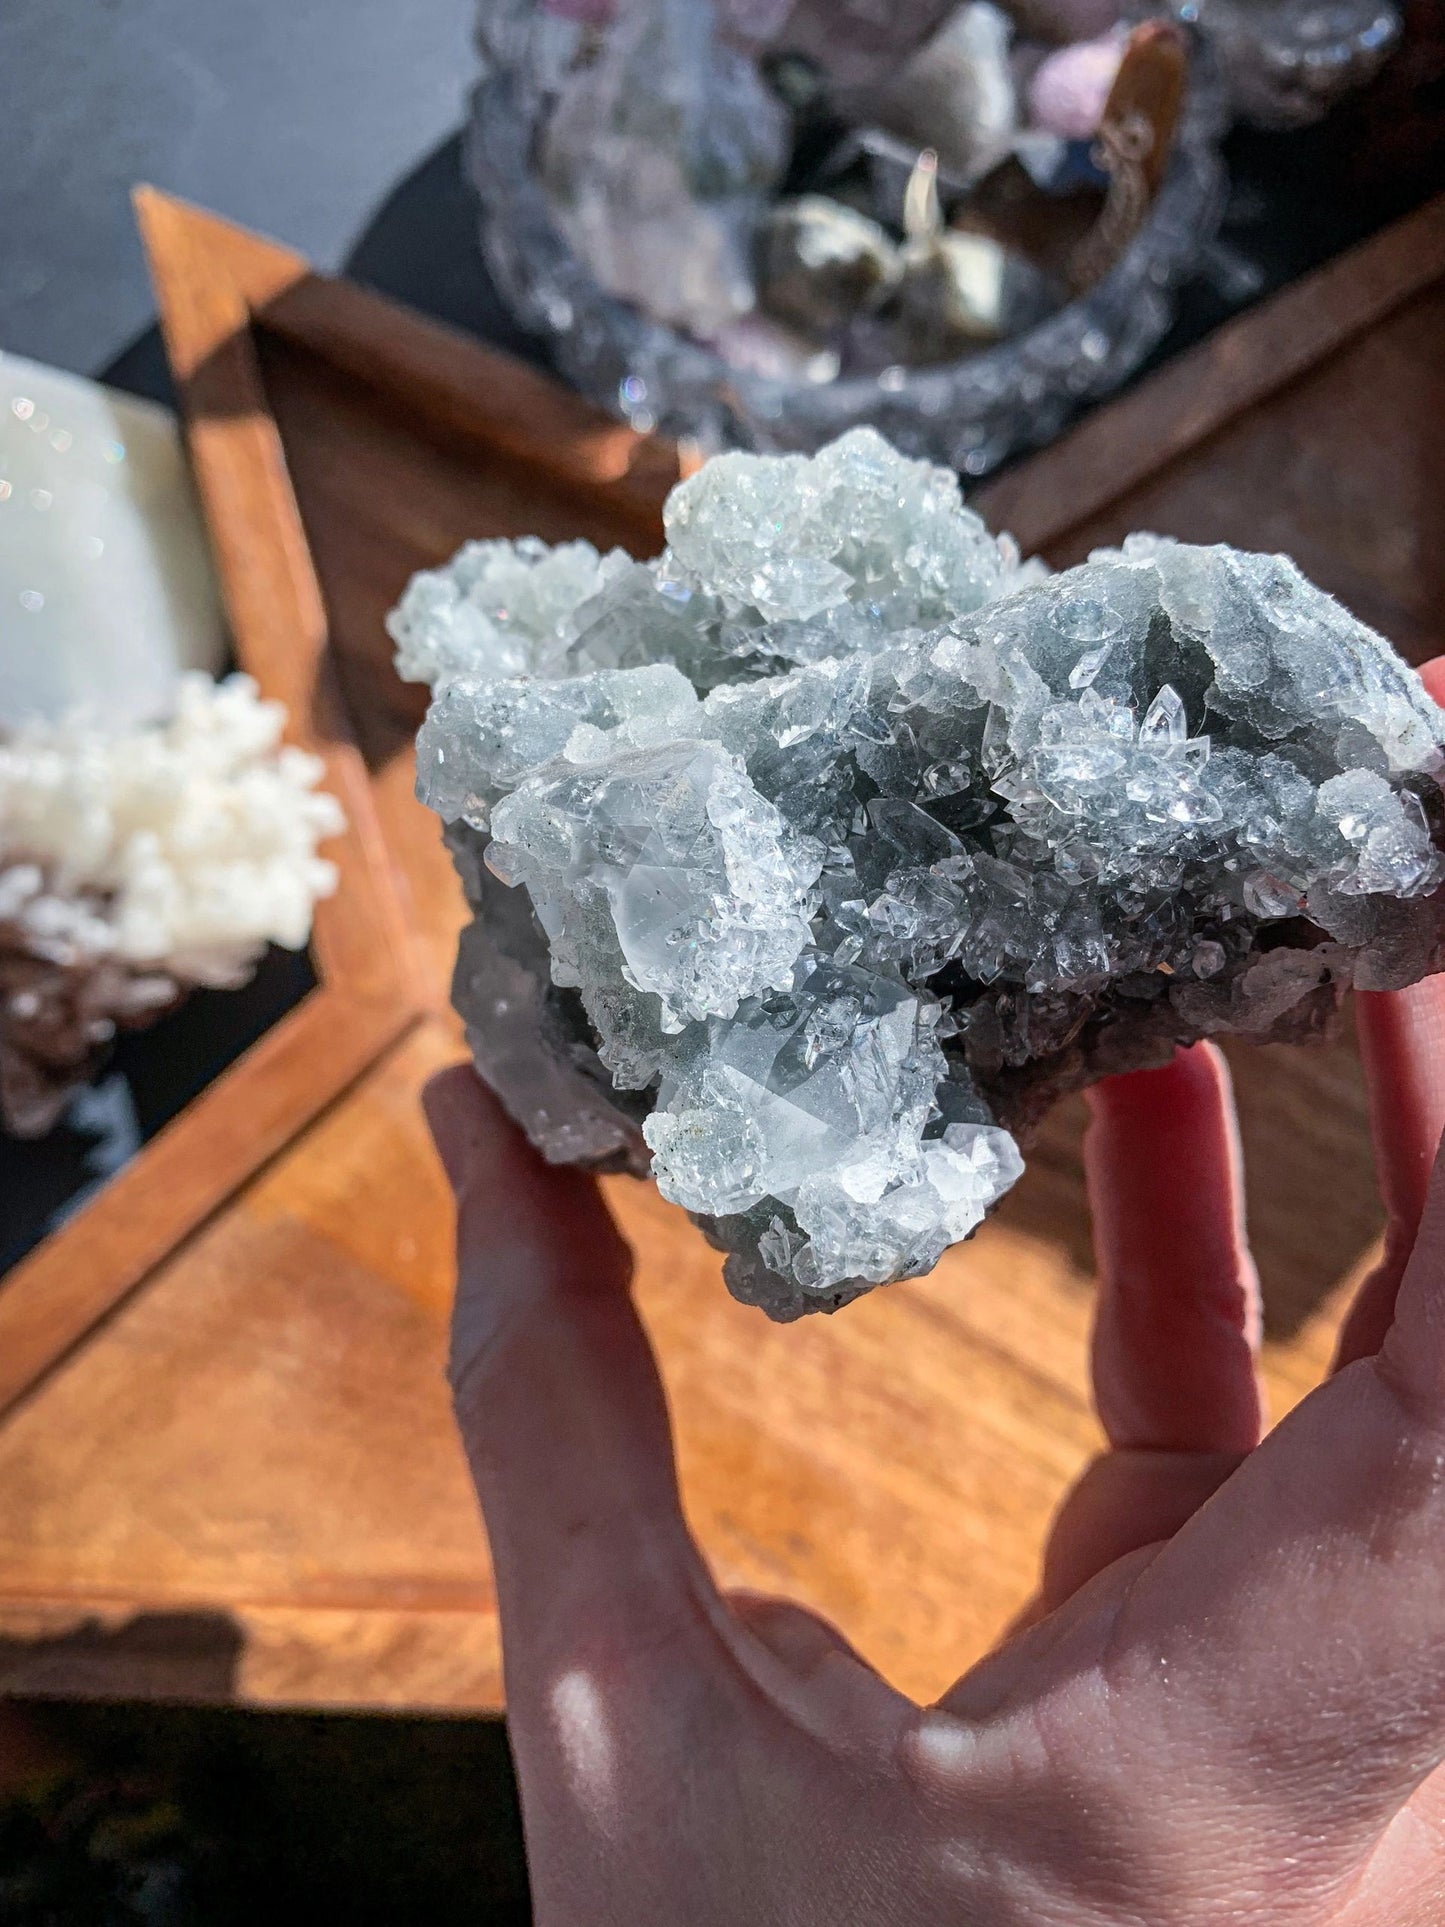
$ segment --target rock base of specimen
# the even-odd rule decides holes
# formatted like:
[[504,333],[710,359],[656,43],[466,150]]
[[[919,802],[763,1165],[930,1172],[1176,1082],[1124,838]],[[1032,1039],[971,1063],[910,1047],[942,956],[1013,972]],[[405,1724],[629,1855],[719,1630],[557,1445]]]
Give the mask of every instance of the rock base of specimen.
[[280,744],[283,706],[260,701],[249,677],[182,676],[169,722],[140,729],[105,730],[83,721],[33,722],[0,739],[0,1120],[16,1135],[31,1137],[48,1130],[116,1032],[150,1023],[197,985],[232,988],[244,982],[268,942],[299,950],[309,939],[313,906],[336,884],[334,867],[317,855],[317,843],[344,827],[338,803],[315,787],[323,771],[319,760]]
[[441,815],[476,917],[462,940],[455,991],[480,1070],[549,1159],[646,1173],[724,1249],[731,1290],[779,1319],[838,1306],[874,1285],[927,1272],[1017,1179],[1030,1129],[1058,1094],[1216,1032],[1288,1040],[1319,1030],[1348,986],[1399,987],[1440,966],[1445,938],[1440,775],[1445,717],[1389,646],[1281,559],[1140,536],[1051,578],[965,509],[952,474],[899,456],[872,430],[857,430],[812,458],[723,455],[669,497],[664,555],[646,565],[581,543],[481,542],[413,582],[392,621],[402,674],[432,683],[434,700],[419,740],[419,794]]

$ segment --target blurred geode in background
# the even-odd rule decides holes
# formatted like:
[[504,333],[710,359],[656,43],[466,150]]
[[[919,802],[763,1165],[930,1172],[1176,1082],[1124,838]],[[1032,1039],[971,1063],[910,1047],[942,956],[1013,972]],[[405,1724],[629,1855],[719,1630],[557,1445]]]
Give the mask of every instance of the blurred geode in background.
[[1318,1032],[1349,985],[1399,988],[1440,966],[1445,930],[1440,792],[1445,716],[1390,648],[1282,559],[1139,536],[1051,579],[963,506],[956,481],[858,429],[814,458],[723,455],[673,490],[665,512],[668,548],[646,565],[581,543],[475,542],[447,568],[416,577],[391,622],[402,673],[434,687],[419,745],[419,794],[441,815],[476,917],[463,937],[454,991],[480,1071],[550,1159],[647,1172],[728,1252],[728,1286],[778,1319],[838,1306],[875,1284],[928,1271],[1016,1180],[1029,1131],[1054,1098],[1104,1074],[1166,1059],[1174,1045],[1224,1031],[1278,1041]]
[[[547,338],[560,373],[637,428],[693,437],[703,448],[812,449],[867,421],[907,451],[982,477],[1013,451],[1052,439],[1079,405],[1113,392],[1167,333],[1181,286],[1197,273],[1226,273],[1209,251],[1226,202],[1220,140],[1232,117],[1268,126],[1303,126],[1373,75],[1399,38],[1395,0],[903,0],[882,8],[872,0],[481,0],[477,37],[481,67],[466,144],[466,167],[480,200],[482,247],[497,288],[521,324]],[[905,189],[925,156],[936,160],[941,223],[928,237],[907,233]]]
[[1170,0],[1175,17],[1197,24],[1218,63],[1234,114],[1256,126],[1279,129],[1301,128],[1320,120],[1344,96],[1372,79],[1401,37],[1401,15],[1391,0]]
[[[1022,48],[1006,15],[987,0],[910,0],[896,7],[759,0],[484,0],[477,19],[481,71],[466,143],[466,165],[481,202],[482,246],[497,288],[521,324],[545,337],[565,378],[640,429],[692,436],[705,448],[815,449],[864,421],[907,450],[982,476],[1015,448],[1051,438],[1079,403],[1111,392],[1168,329],[1177,287],[1198,262],[1223,210],[1222,101],[1204,66],[1129,120],[1129,138],[1158,165],[1145,179],[1117,141],[1091,140],[1131,37],[1117,7],[1087,10],[1087,34],[1111,33],[1093,82],[1058,72],[1034,95],[1032,66],[1054,43]],[[908,234],[905,189],[924,156],[937,154],[941,220],[936,234]],[[1185,34],[1154,22],[1153,40],[1172,43],[1182,73]],[[1033,111],[1047,101],[1070,110],[1052,131]]]
[[335,888],[335,868],[316,853],[318,843],[344,827],[340,806],[316,786],[324,770],[319,760],[281,742],[283,705],[261,701],[250,678],[187,674],[179,681],[175,712],[167,722],[118,730],[75,719],[27,724],[0,736],[0,1120],[15,1136],[38,1137],[48,1131],[117,1034],[155,1021],[196,986],[234,988],[247,981],[267,942],[301,950],[309,939],[314,903]]

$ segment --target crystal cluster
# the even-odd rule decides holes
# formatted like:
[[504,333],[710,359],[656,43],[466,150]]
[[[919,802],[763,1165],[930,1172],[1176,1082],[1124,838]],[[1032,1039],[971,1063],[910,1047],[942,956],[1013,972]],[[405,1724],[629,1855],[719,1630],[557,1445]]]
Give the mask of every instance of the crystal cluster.
[[855,430],[813,458],[722,455],[677,487],[666,506],[667,549],[650,564],[577,544],[481,542],[413,582],[391,622],[403,674],[434,686],[419,744],[419,793],[441,816],[476,915],[462,942],[455,989],[479,1068],[549,1158],[653,1174],[728,1255],[729,1287],[776,1318],[835,1307],[873,1285],[927,1271],[1019,1177],[1019,1142],[1058,1093],[1214,1032],[1298,1038],[1320,1028],[1347,986],[1399,987],[1438,966],[1445,941],[1441,713],[1390,648],[1282,559],[1140,536],[1051,578],[964,507],[953,475],[898,455],[872,430]]
[[0,738],[0,1110],[9,1129],[27,1137],[48,1130],[98,1051],[121,1029],[143,1024],[174,1004],[191,985],[230,987],[243,983],[267,942],[298,950],[308,942],[314,903],[335,888],[335,868],[317,853],[317,844],[344,827],[340,806],[318,788],[320,761],[280,742],[285,710],[260,699],[250,678],[236,675],[219,684],[196,672],[180,678],[173,717],[164,724],[115,731],[74,720],[30,723]]
[[1170,12],[1194,25],[1207,42],[1222,73],[1234,112],[1253,125],[1273,129],[1293,129],[1313,124],[1333,108],[1341,98],[1371,80],[1402,38],[1402,12],[1393,0],[1332,0],[1325,6],[1310,0],[1170,0]]
[[[1115,388],[1167,329],[1178,284],[1197,267],[1223,210],[1223,96],[1203,61],[1192,62],[1182,102],[1127,84],[1134,39],[1122,0],[631,0],[480,0],[477,37],[481,68],[465,145],[490,275],[519,323],[547,338],[560,373],[639,430],[689,436],[701,447],[810,452],[866,421],[907,451],[982,477],[1016,447],[1051,439],[1072,409]],[[935,171],[940,219],[935,233],[910,229],[907,188],[927,156]],[[1183,48],[1186,36],[1151,10],[1150,29]],[[1127,155],[1109,132],[1127,125]]]
[[709,0],[627,0],[597,48],[562,92],[542,143],[541,172],[560,231],[594,269],[608,292],[643,305],[659,319],[710,336],[752,305],[748,242],[761,200],[780,180],[788,158],[785,111],[750,60],[716,36]]

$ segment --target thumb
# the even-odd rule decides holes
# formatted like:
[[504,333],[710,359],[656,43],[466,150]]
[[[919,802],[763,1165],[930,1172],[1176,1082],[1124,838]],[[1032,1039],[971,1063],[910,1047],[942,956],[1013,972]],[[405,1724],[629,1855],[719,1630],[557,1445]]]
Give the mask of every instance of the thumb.
[[550,1166],[536,1152],[467,1065],[434,1077],[423,1094],[424,1109],[458,1203],[457,1284],[450,1373],[459,1423],[493,1549],[510,1684],[530,1663],[649,1608],[662,1615],[690,1610],[699,1581],[699,1561],[682,1519],[664,1394],[650,1346],[627,1291],[632,1261],[592,1177],[574,1168]]
[[451,1378],[456,1391],[505,1321],[527,1311],[538,1314],[566,1284],[623,1294],[631,1273],[631,1255],[606,1209],[594,1180],[577,1168],[549,1165],[534,1151],[469,1065],[458,1065],[433,1077],[422,1093],[423,1109],[458,1207],[458,1277],[453,1319]]

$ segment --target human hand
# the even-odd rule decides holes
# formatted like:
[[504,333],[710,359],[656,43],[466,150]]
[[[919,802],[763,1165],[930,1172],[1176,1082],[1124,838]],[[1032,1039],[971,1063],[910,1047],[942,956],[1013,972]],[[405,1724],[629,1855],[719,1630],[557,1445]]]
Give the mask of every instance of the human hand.
[[630,1259],[590,1179],[540,1162],[466,1068],[433,1081],[426,1106],[459,1202],[459,1281],[452,1368],[458,1414],[492,1543],[503,1631],[507,1695],[538,1927],[1248,1927],[1440,1927],[1445,1910],[1445,1524],[1445,1161],[1428,1177],[1445,1118],[1445,982],[1356,1002],[1389,1227],[1382,1264],[1364,1285],[1342,1335],[1340,1368],[1261,1443],[1257,1286],[1242,1234],[1241,1178],[1227,1070],[1210,1046],[1096,1090],[1086,1153],[1102,1287],[1092,1369],[1109,1448],[1065,1501],[1047,1549],[1041,1596],[1026,1625],[927,1709],[894,1692],[829,1625],[800,1606],[719,1593],[688,1534],[678,1501],[664,1393],[627,1289]]

